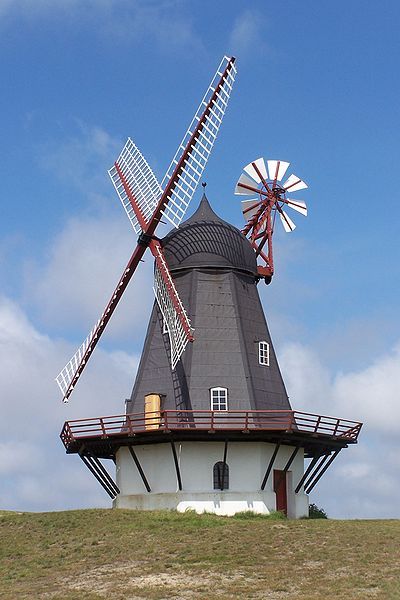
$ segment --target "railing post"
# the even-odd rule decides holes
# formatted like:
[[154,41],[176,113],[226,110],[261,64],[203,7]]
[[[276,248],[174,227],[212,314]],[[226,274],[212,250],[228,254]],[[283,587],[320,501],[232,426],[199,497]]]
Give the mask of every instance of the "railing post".
[[337,419],[336,422],[336,424],[333,432],[333,436],[336,436],[337,431],[339,426],[340,420],[341,419]]
[[163,411],[162,413],[164,418],[164,431],[167,430],[168,430],[168,413],[167,411]]
[[294,428],[295,423],[296,425],[295,415],[295,411],[291,411],[290,421],[289,426],[289,431],[292,431]]
[[100,418],[99,420],[100,422],[102,433],[104,438],[108,436],[107,435],[104,424],[103,419],[104,418]]
[[315,433],[317,433],[320,423],[321,417],[321,415],[319,415],[315,425],[314,432]]
[[246,411],[245,424],[245,429],[243,430],[248,431],[249,427],[248,429],[248,411]]

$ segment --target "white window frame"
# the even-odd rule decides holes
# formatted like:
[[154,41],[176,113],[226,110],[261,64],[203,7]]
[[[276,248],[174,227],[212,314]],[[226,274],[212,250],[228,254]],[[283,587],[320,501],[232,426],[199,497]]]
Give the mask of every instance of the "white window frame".
[[215,387],[210,389],[210,403],[212,411],[228,411],[228,389],[221,387]]
[[270,364],[270,346],[268,342],[263,340],[258,342],[258,356],[259,364],[263,366],[269,366]]

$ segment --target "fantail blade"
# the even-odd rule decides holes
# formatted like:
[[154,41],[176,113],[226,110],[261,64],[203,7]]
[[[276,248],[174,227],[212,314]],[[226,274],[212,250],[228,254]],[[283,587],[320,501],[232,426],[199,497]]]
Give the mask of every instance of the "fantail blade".
[[235,195],[252,195],[258,192],[258,190],[253,180],[246,175],[242,174],[239,179],[235,188]]
[[261,176],[264,180],[268,180],[268,176],[266,167],[265,162],[263,158],[260,158],[254,161],[253,161],[244,167],[244,171],[258,183],[261,183]]
[[284,228],[286,232],[289,232],[293,231],[296,227],[295,223],[292,221],[285,211],[281,210],[283,211],[278,214],[280,214],[280,218],[282,222]]
[[276,160],[267,160],[268,165],[269,179],[273,182],[276,178],[276,181],[281,181],[285,174],[290,164],[290,163],[284,161]]
[[305,189],[308,187],[306,183],[297,177],[297,176],[293,174],[289,176],[289,177],[283,185],[283,187],[285,191],[289,191],[290,189],[290,193],[303,189]]
[[307,216],[307,207],[305,202],[295,199],[291,199],[287,198],[286,201],[287,205],[288,205],[294,210],[305,216]]

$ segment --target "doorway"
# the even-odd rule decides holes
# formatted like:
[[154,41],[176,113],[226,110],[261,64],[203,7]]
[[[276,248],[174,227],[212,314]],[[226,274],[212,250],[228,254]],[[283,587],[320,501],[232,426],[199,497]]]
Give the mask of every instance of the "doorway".
[[282,511],[287,517],[287,473],[281,470],[274,470],[273,484],[273,488],[276,495],[276,511]]

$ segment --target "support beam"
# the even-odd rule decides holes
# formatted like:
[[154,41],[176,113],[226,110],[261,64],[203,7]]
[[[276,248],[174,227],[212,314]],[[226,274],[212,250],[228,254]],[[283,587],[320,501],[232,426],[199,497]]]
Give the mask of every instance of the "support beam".
[[147,492],[151,492],[151,489],[143,470],[135,452],[134,451],[132,446],[128,446],[129,451],[141,477]]
[[114,492],[117,496],[120,492],[118,487],[105,468],[100,461],[97,456],[95,456],[92,452],[88,452],[87,455],[91,460],[92,464],[98,471]]
[[176,449],[175,444],[173,440],[170,441],[174,460],[174,461],[177,478],[178,486],[179,490],[182,491],[182,483],[179,465]]
[[269,463],[265,474],[261,485],[262,492],[265,488],[267,481],[272,469],[278,452],[280,447],[280,443],[277,443],[275,447],[274,451]]
[[306,481],[305,481],[304,485],[305,491],[314,478],[318,473],[329,457],[330,455],[329,453],[321,456],[321,459],[319,463],[315,466],[314,471],[313,470]]
[[320,457],[318,454],[317,456],[313,458],[307,469],[302,477],[299,482],[295,490],[296,495],[300,490],[304,482],[307,478],[309,474],[314,467],[317,461],[318,461]]
[[80,454],[79,455],[82,461],[94,476],[106,492],[110,497],[112,499],[113,499],[117,496],[116,495],[112,489],[108,486],[95,470],[87,456]]
[[293,461],[297,454],[299,450],[300,446],[296,446],[293,451],[288,460],[279,478],[276,482],[275,486],[277,490],[280,486],[283,480],[286,476],[286,474]]
[[341,449],[337,449],[333,454],[325,466],[316,478],[307,489],[305,493],[309,494],[329,467],[338,455]]
[[220,488],[222,492],[224,489],[224,481],[226,469],[226,462],[227,454],[228,442],[226,439],[224,447],[224,452],[222,470],[222,474],[221,479],[222,479]]
[[119,488],[109,473],[104,467],[98,458],[92,452],[88,452],[87,455],[91,460],[103,477],[104,479],[115,493],[115,495],[119,494],[120,492]]

